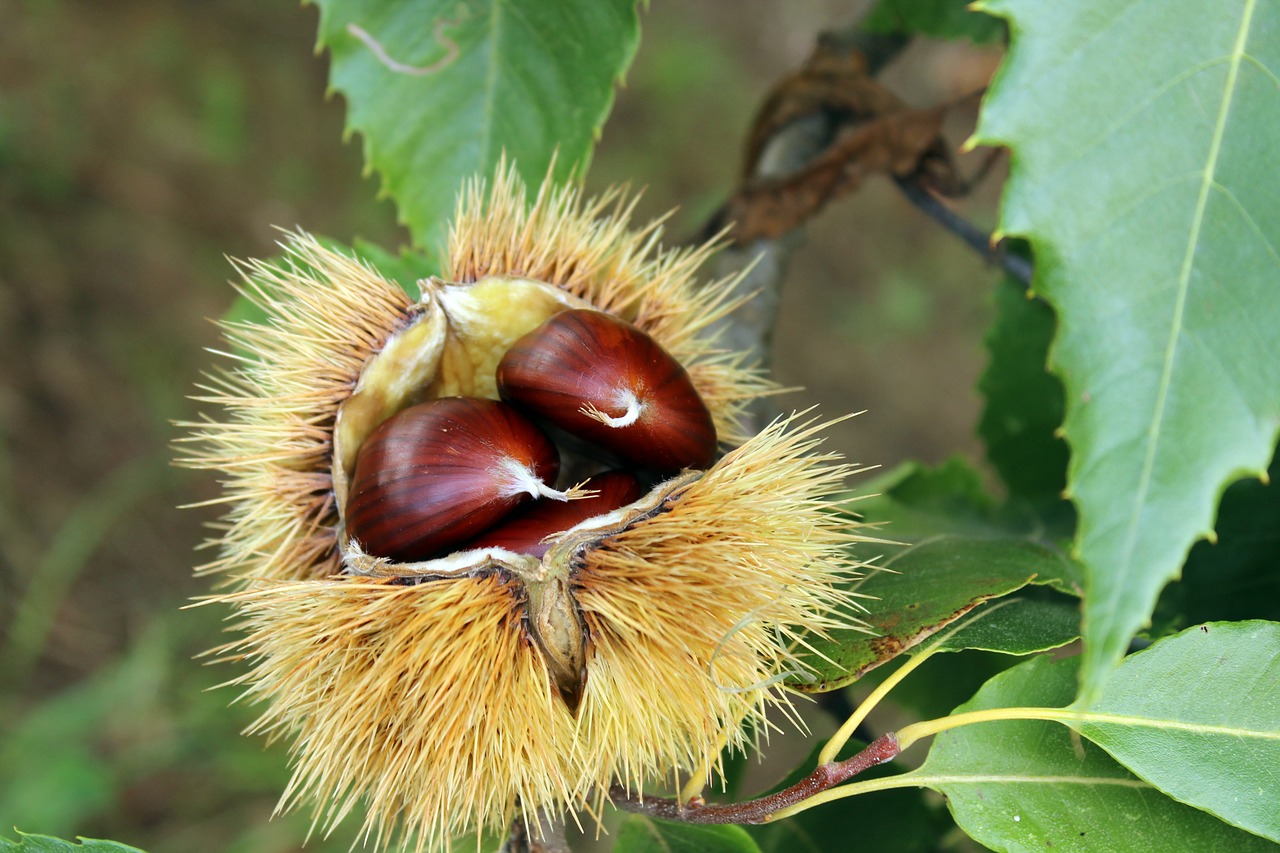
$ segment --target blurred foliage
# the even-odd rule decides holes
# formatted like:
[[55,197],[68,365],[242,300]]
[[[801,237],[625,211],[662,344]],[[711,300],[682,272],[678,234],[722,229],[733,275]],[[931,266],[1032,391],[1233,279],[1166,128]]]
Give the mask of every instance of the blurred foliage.
[[965,38],[981,43],[1001,39],[1005,33],[1004,22],[973,7],[975,5],[955,0],[880,0],[865,18],[865,28],[877,32],[920,33],[940,38]]
[[[218,633],[221,614],[206,608],[158,614],[133,638],[125,654],[79,682],[26,707],[8,701],[2,711],[6,738],[0,746],[0,819],[6,825],[67,837],[86,834],[122,838],[150,850],[291,851],[307,833],[307,817],[296,814],[270,822],[271,810],[288,777],[283,750],[263,749],[263,741],[238,734],[254,716],[248,708],[227,705],[235,696],[235,688],[214,689],[228,674],[224,667],[209,668],[192,663],[191,657]],[[354,840],[351,830],[308,849],[346,851]]]
[[143,853],[137,848],[106,840],[80,838],[75,843],[45,835],[37,834],[17,833],[17,842],[0,836],[0,850],[4,853],[75,853],[79,851],[83,853]]
[[[195,414],[185,398],[217,339],[211,323],[232,302],[226,254],[270,255],[276,234],[269,226],[298,224],[393,245],[400,239],[389,204],[374,201],[373,183],[361,180],[359,151],[341,144],[342,104],[324,100],[325,68],[312,57],[315,14],[243,0],[196,5],[0,1],[0,6],[0,265],[0,576],[0,836],[13,831],[115,838],[148,850],[295,851],[308,830],[307,816],[268,820],[288,774],[286,752],[240,736],[253,711],[229,705],[235,689],[207,690],[236,671],[206,668],[192,657],[218,641],[221,613],[178,608],[205,586],[189,576],[208,511],[177,513],[173,505],[212,497],[211,482],[169,469],[171,420]],[[308,849],[347,850],[352,837],[311,844]]]
[[[474,174],[490,174],[501,159],[512,162],[528,184],[536,184],[550,170],[562,182],[585,172],[594,143],[614,101],[614,82],[623,78],[639,43],[638,10],[634,0],[509,0],[456,3],[451,0],[419,0],[413,3],[385,3],[380,0],[314,0],[321,10],[319,41],[330,55],[332,88],[345,94],[349,105],[347,126],[361,135],[367,164],[381,175],[383,191],[396,200],[400,218],[411,230],[416,244],[432,250],[443,240],[461,183]],[[433,22],[431,38],[424,38],[427,22]]]

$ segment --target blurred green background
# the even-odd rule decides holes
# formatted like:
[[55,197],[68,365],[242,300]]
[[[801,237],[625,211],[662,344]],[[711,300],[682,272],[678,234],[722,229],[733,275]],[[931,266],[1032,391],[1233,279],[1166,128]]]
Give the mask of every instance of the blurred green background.
[[[377,179],[363,176],[359,143],[342,141],[343,102],[325,97],[326,62],[313,53],[316,8],[249,0],[194,3],[135,0],[0,0],[0,659],[0,830],[113,838],[153,851],[289,851],[301,848],[307,815],[268,820],[287,775],[287,748],[239,736],[254,711],[234,705],[235,688],[210,689],[237,674],[232,666],[207,666],[195,656],[223,640],[220,610],[180,608],[209,587],[189,574],[215,511],[174,509],[216,495],[214,478],[171,469],[172,421],[197,415],[186,396],[219,345],[212,323],[233,301],[226,258],[272,255],[277,226],[300,226],[347,242],[359,236],[392,248],[404,239],[389,201],[377,199]],[[776,363],[780,381],[808,388],[785,399],[790,408],[820,403],[827,414],[869,410],[832,434],[835,445],[856,462],[892,465],[909,457],[935,461],[957,452],[976,457],[977,380],[994,272],[903,201],[886,181],[876,179],[820,217],[792,268],[778,324]],[[680,206],[668,232],[677,237],[692,232],[732,187],[750,118],[769,85],[805,59],[819,30],[848,21],[862,6],[830,0],[718,0],[692,4],[656,0],[644,15],[642,48],[597,153],[589,184],[596,189],[620,180],[645,189],[643,218]],[[883,78],[915,105],[948,100],[983,86],[1000,54],[964,44],[919,43],[911,47]],[[961,209],[989,228],[998,185],[992,181]],[[950,136],[957,145],[972,125],[973,115],[957,115]],[[347,850],[349,832],[307,849]]]

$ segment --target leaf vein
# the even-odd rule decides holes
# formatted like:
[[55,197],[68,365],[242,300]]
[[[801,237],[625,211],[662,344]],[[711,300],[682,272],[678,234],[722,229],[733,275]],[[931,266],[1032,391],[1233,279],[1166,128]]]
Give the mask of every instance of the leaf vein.
[[919,785],[930,787],[946,784],[987,784],[991,783],[1014,784],[1056,784],[1111,785],[1134,788],[1153,788],[1151,784],[1135,778],[1117,777],[1088,777],[1049,775],[1043,776],[1011,774],[975,774],[971,775],[945,775],[913,777]]
[[1118,578],[1108,599],[1100,609],[1109,616],[1117,610],[1128,587],[1127,580],[1133,569],[1134,555],[1138,544],[1140,524],[1151,486],[1173,374],[1174,354],[1182,328],[1195,253],[1200,240],[1210,189],[1213,183],[1223,139],[1256,0],[1247,0],[1228,68],[1228,72],[1211,141],[1209,153],[1178,280],[1173,317],[1170,326],[1152,419],[1147,431],[1148,443],[1141,470],[1134,492],[1134,499],[1119,563],[1116,569]]
[[1272,81],[1273,85],[1280,89],[1280,76],[1275,72],[1261,60],[1246,51],[1242,58],[1259,69]]
[[[1109,724],[1123,726],[1176,731],[1182,731],[1208,735],[1225,735],[1249,739],[1275,740],[1280,741],[1280,731],[1273,731],[1258,729],[1243,729],[1237,726],[1228,726],[1179,720],[1165,720],[1148,717],[1112,714],[1089,711],[1082,714],[1088,718],[1075,720],[1082,729],[1091,726],[1104,727]],[[1073,716],[1063,715],[1064,722],[1073,721]]]
[[1250,212],[1230,188],[1214,180],[1213,188],[1236,209],[1248,227],[1258,238],[1276,263],[1280,265],[1280,251],[1267,235]]

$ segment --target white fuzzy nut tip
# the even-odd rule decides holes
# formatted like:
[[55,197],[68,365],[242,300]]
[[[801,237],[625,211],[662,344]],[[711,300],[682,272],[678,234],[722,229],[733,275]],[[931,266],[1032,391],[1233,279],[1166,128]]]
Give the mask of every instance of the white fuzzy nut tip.
[[598,490],[581,489],[580,484],[563,491],[551,488],[528,466],[511,457],[506,457],[494,471],[495,479],[499,486],[499,497],[510,497],[526,493],[536,499],[542,497],[560,501],[575,500],[594,496]]
[[619,416],[612,416],[600,410],[593,403],[587,403],[579,409],[581,413],[612,428],[622,428],[630,426],[637,422],[643,410],[643,405],[633,392],[629,390],[620,393],[615,403],[625,411]]

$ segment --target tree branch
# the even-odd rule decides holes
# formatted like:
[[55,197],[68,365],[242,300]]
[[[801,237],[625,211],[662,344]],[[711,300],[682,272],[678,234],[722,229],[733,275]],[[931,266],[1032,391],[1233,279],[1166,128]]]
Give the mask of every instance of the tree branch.
[[[733,294],[745,300],[710,332],[720,334],[720,344],[727,350],[748,354],[748,359],[767,369],[772,363],[772,336],[782,289],[793,252],[804,242],[803,228],[797,228],[779,237],[755,240],[746,244],[731,244],[716,256],[714,273],[719,279],[746,272]],[[817,114],[800,118],[781,127],[762,147],[751,178],[768,179],[795,173],[817,158],[835,142],[841,125],[833,116]],[[873,34],[862,32],[856,22],[841,29],[821,34],[818,41],[844,53],[862,52],[872,76],[884,68],[908,44],[908,37],[898,34]],[[767,397],[756,400],[748,414],[750,432],[756,432],[779,414],[772,399]],[[702,241],[722,230],[724,224],[713,219],[702,230],[698,239]]]
[[538,817],[540,822],[535,831],[530,831],[528,818],[522,814],[513,821],[507,838],[497,853],[571,853],[565,837],[564,825],[561,821],[552,819],[545,813],[539,810]]
[[819,766],[807,777],[789,788],[754,800],[735,804],[707,804],[697,797],[685,804],[666,798],[638,798],[619,786],[613,786],[610,799],[622,810],[673,821],[697,824],[758,824],[767,822],[771,815],[842,783],[856,775],[896,757],[900,751],[896,737],[892,731],[881,736],[852,758]]

